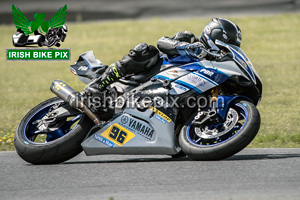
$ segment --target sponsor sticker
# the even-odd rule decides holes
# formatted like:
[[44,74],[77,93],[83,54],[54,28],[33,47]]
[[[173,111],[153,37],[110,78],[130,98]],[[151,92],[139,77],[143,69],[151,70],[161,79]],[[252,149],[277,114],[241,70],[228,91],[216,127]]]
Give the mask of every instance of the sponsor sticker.
[[125,115],[121,117],[121,122],[122,124],[126,124],[129,120],[129,117]]
[[240,62],[244,68],[247,68],[247,64],[241,59],[238,57],[235,58],[239,61],[237,62]]
[[146,123],[136,119],[129,117],[125,115],[121,117],[121,121],[122,125],[128,129],[129,130],[144,137],[149,140],[151,140],[152,139],[154,134],[154,130],[151,126]]
[[181,89],[179,90],[183,90],[185,92],[189,89],[185,87],[178,84],[176,84],[175,87]]
[[61,82],[56,82],[54,88],[59,91],[64,87],[66,87],[66,84],[64,82],[60,81]]
[[102,133],[101,136],[109,140],[110,141],[112,141],[119,146],[123,146],[125,144],[133,138],[135,137],[135,134],[131,132],[125,128],[121,126],[120,125],[115,123]]
[[196,86],[201,86],[205,85],[206,81],[202,78],[198,76],[193,74],[189,74],[188,77],[191,82]]
[[86,66],[81,66],[77,69],[83,71],[87,71],[88,69],[88,67]]
[[157,115],[161,117],[168,122],[171,122],[171,118],[169,117],[165,114],[156,108],[155,108],[151,106],[149,109],[156,113]]
[[201,68],[200,73],[203,73],[209,76],[213,76],[214,74],[214,72],[206,69],[202,69]]
[[101,136],[97,134],[94,134],[94,139],[95,139],[100,142],[110,147],[111,149],[114,145],[114,143],[109,140],[104,138]]
[[249,66],[253,66],[251,62],[249,61],[251,60],[246,60],[246,61]]
[[155,118],[162,122],[162,123],[166,124],[168,122],[166,120],[159,116],[160,115],[155,114]]
[[178,71],[176,70],[170,70],[166,72],[168,74],[176,78],[179,76]]

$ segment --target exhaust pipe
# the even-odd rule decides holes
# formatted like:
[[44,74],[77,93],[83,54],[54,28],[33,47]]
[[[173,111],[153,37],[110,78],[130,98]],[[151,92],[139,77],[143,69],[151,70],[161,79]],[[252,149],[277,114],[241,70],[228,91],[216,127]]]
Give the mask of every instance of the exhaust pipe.
[[62,99],[72,107],[76,109],[78,109],[82,111],[97,125],[101,124],[100,123],[100,121],[91,111],[84,103],[82,99],[80,94],[64,82],[60,80],[56,80],[54,81],[53,81],[50,87],[50,90],[56,95],[60,98]]

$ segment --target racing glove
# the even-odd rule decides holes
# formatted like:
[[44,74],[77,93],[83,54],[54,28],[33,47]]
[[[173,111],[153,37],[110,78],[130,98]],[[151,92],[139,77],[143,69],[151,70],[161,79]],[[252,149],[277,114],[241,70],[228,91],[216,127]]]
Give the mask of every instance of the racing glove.
[[182,56],[187,56],[194,57],[199,59],[203,58],[208,54],[202,49],[206,49],[205,48],[203,44],[199,42],[193,43],[192,44],[184,42],[180,42],[179,44],[178,42],[177,49],[178,53]]

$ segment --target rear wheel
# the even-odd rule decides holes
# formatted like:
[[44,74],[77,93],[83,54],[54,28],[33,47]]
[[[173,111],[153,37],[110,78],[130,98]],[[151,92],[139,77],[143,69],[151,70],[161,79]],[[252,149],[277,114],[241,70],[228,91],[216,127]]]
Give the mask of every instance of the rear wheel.
[[85,115],[81,114],[74,116],[70,116],[62,120],[56,121],[52,123],[50,131],[42,132],[37,128],[38,124],[37,121],[44,117],[54,105],[60,104],[64,104],[63,100],[57,97],[46,100],[35,107],[28,113],[25,116],[21,121],[16,131],[14,144],[17,152],[21,158],[30,163],[35,164],[56,164],[67,160],[82,152],[81,143],[93,125],[92,121]]
[[224,159],[235,154],[246,147],[255,137],[260,127],[260,116],[256,107],[250,102],[243,100],[236,100],[231,104],[224,122],[215,124],[211,124],[200,127],[192,124],[194,117],[191,117],[185,126],[181,130],[179,140],[182,149],[187,156],[195,160],[217,160]]

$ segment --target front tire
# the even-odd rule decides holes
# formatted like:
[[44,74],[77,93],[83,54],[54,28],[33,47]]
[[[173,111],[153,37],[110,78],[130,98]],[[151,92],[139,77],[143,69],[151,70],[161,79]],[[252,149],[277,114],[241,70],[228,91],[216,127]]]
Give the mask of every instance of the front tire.
[[232,113],[238,113],[238,119],[236,120],[236,124],[233,125],[230,131],[226,132],[222,135],[218,135],[214,138],[209,135],[203,135],[203,139],[201,133],[197,135],[195,129],[191,123],[194,118],[195,117],[191,117],[186,124],[181,130],[179,137],[179,142],[181,147],[183,151],[186,155],[194,160],[219,160],[224,159],[233,155],[245,148],[254,138],[258,132],[260,125],[260,116],[258,111],[256,107],[251,103],[247,101],[243,100],[235,100],[230,106]]
[[[55,164],[63,162],[70,159],[79,154],[82,150],[81,143],[93,125],[92,121],[87,116],[83,114],[71,117],[62,122],[57,130],[46,133],[42,135],[36,134],[37,130],[36,125],[34,122],[46,115],[52,106],[58,103],[64,103],[59,97],[54,97],[41,103],[28,112],[21,121],[16,131],[14,142],[16,150],[20,157],[26,161],[33,164]],[[41,136],[41,139],[37,138]]]

